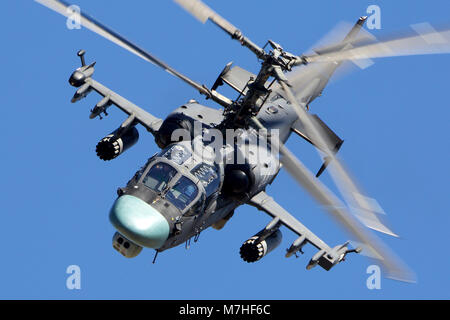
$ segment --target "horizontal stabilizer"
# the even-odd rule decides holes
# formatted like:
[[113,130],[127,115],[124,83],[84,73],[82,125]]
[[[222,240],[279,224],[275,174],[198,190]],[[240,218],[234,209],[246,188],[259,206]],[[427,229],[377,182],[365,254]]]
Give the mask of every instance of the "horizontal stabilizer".
[[228,64],[222,72],[213,87],[214,91],[219,85],[223,85],[224,82],[239,93],[245,95],[247,91],[247,86],[250,81],[256,79],[256,75],[238,66],[235,66],[231,68],[231,64]]
[[319,149],[324,151],[329,150],[338,150],[344,141],[338,137],[316,114],[312,114],[310,119],[314,122],[315,126],[321,130],[325,138],[326,142],[328,146],[321,145],[320,138],[315,136],[313,132],[309,132],[304,125],[300,119],[294,122],[291,128],[292,131]]
[[[312,113],[311,118],[317,128],[319,128],[325,139],[324,139],[328,146],[326,147],[320,144],[320,138],[316,137],[312,132],[308,132],[303,124],[299,119],[292,124],[291,130],[304,139],[322,151],[331,150],[335,153],[337,153],[342,145],[343,141],[316,115]],[[319,177],[324,171],[327,167],[330,161],[330,157],[325,157],[324,162],[317,173],[315,177]]]

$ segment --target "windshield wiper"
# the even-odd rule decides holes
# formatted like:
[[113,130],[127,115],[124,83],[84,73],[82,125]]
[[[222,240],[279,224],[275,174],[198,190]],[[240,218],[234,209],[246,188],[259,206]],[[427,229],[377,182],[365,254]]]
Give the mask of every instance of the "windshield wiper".
[[174,184],[168,183],[166,187],[157,194],[161,197],[160,198],[164,199],[167,193],[177,185],[179,184],[179,181],[175,182]]

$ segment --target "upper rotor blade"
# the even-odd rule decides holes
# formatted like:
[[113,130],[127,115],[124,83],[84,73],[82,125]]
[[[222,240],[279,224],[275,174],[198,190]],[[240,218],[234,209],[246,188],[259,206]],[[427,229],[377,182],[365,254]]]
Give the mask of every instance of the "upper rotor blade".
[[321,62],[365,59],[387,57],[415,55],[436,54],[450,53],[450,29],[436,31],[429,23],[422,23],[411,26],[417,34],[409,36],[396,38],[390,40],[367,44],[355,44],[352,48],[339,51],[332,51],[315,55],[305,56],[306,62]]
[[[358,43],[377,40],[377,39],[364,28],[358,28],[359,32],[355,35],[351,35],[351,39],[347,40],[350,32],[356,25],[348,22],[341,21],[311,47],[309,51],[321,54],[329,48],[336,50],[339,48],[351,47],[353,43]],[[301,94],[308,85],[316,78],[325,76],[323,71],[328,63],[315,63],[304,65],[294,69],[286,75],[296,98],[300,101],[302,98]],[[332,63],[336,66],[332,72],[324,72],[330,76],[326,81],[336,81],[351,72],[355,71],[357,67],[364,69],[374,64],[371,59],[365,59],[363,60],[343,61],[340,64]],[[272,88],[281,90],[277,84],[276,87],[272,86]],[[313,99],[308,98],[309,105]]]
[[[175,70],[165,63],[120,35],[97,21],[93,18],[81,12],[79,17],[81,25],[87,28],[105,38],[147,61],[152,63],[162,68],[169,73],[179,78],[199,91],[199,92],[208,96],[210,95],[209,91],[201,85]],[[69,4],[62,1],[54,0],[35,0],[35,1],[60,14],[66,17],[71,17],[74,13]]]
[[244,36],[240,30],[228,21],[222,17],[200,0],[173,0],[177,3],[187,11],[201,22],[204,23],[209,19],[223,30],[229,34],[232,38],[237,40],[244,46],[248,48],[259,57],[263,57],[265,53],[263,49]]
[[240,32],[238,28],[233,25],[225,19],[218,14],[204,3],[198,0],[173,0],[181,6],[187,11],[201,22],[204,23],[209,19],[210,20],[221,28],[226,32],[232,36],[237,32]]

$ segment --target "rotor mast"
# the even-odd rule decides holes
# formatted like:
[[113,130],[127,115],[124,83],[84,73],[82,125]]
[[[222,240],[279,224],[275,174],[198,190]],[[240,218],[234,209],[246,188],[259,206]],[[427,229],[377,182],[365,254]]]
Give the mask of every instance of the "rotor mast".
[[[255,79],[251,79],[247,84],[248,91],[241,99],[226,107],[224,113],[226,118],[224,122],[228,125],[241,126],[246,126],[248,121],[252,116],[256,116],[265,100],[271,92],[265,85],[270,77],[274,77],[277,81],[282,81],[289,85],[286,78],[283,73],[291,70],[292,66],[307,63],[305,58],[297,56],[287,52],[278,44],[271,40],[267,42],[273,49],[267,52],[249,39],[237,28],[213,11],[208,8],[193,8],[191,7],[189,11],[202,21],[210,20],[219,27],[231,36],[231,38],[238,41],[252,52],[262,61],[260,70]],[[183,0],[175,0],[180,4],[187,9],[186,6],[187,2]],[[207,12],[207,15],[199,15],[199,10],[203,13]]]
[[234,101],[229,107],[225,107],[224,113],[225,117],[224,125],[229,126],[247,126],[248,119],[258,113],[263,103],[270,93],[269,89],[265,87],[267,80],[272,77],[279,81],[287,82],[283,72],[290,71],[293,66],[307,63],[306,59],[302,56],[300,57],[284,51],[280,45],[270,40],[268,42],[273,49],[267,52],[249,39],[236,27],[202,2],[200,1],[174,0],[181,6],[204,24],[208,19],[230,35],[232,39],[239,41],[242,46],[246,47],[258,57],[262,62],[261,68],[255,79],[249,81],[247,85],[248,91],[239,101]]
[[[260,60],[262,60],[261,67],[256,79],[250,80],[247,86],[248,90],[245,96],[225,110],[225,115],[229,122],[233,122],[236,126],[247,126],[248,119],[257,115],[260,109],[271,92],[270,87],[266,87],[266,84],[270,77],[271,77],[290,86],[284,72],[291,70],[292,66],[307,63],[302,57],[296,56],[288,52],[284,51],[280,45],[270,40],[268,42],[272,49],[268,52],[263,49],[258,47],[246,38],[239,32],[241,36],[238,40],[255,53]],[[243,41],[246,39],[247,43]]]

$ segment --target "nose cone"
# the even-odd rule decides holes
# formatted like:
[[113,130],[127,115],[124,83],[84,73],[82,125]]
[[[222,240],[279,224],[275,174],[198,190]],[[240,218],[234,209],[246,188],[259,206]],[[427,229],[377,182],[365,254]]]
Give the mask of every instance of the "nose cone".
[[158,249],[164,244],[168,237],[169,233],[169,225],[167,221],[158,211],[142,200],[136,197],[128,195],[123,195],[117,199],[110,211],[110,220],[114,227],[127,238],[139,245],[151,248]]

